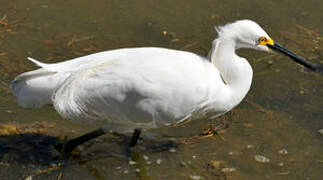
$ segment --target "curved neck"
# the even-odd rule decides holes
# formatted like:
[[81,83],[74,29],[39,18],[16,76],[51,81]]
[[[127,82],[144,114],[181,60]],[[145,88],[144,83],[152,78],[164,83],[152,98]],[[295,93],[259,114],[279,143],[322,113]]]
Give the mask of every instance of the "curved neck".
[[251,85],[252,77],[253,72],[251,67],[247,60],[238,56],[235,52],[236,48],[236,45],[234,40],[230,38],[226,39],[221,37],[213,41],[213,45],[211,50],[209,54],[209,58],[219,71],[223,80],[225,85],[231,90],[231,97],[230,95],[231,100],[230,102],[238,104],[245,96],[249,90]]

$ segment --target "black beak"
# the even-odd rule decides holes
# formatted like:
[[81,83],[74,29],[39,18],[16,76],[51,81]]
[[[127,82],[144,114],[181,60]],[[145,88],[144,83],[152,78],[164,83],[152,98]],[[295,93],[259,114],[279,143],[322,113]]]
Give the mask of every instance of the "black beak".
[[304,66],[314,71],[323,73],[323,65],[321,64],[315,64],[308,61],[292,52],[285,48],[279,44],[278,43],[274,43],[274,45],[267,44],[268,47],[274,50],[282,53],[289,57],[296,62],[303,65]]

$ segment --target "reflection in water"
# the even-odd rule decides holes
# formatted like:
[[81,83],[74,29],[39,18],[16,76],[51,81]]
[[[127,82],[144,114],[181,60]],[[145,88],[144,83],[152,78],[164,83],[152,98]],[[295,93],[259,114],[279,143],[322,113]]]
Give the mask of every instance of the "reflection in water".
[[[74,0],[49,2],[38,0],[32,2],[20,0],[14,1],[2,0],[0,9],[0,124],[10,123],[22,126],[44,121],[55,125],[47,131],[37,135],[51,138],[44,142],[56,141],[54,136],[61,139],[65,136],[74,137],[95,128],[96,125],[85,125],[60,119],[51,107],[40,109],[22,109],[17,106],[8,84],[17,74],[36,68],[25,59],[29,56],[48,62],[56,62],[104,50],[126,47],[145,46],[158,46],[186,50],[206,55],[216,34],[212,26],[221,25],[238,19],[249,18],[260,23],[269,34],[283,45],[313,62],[322,62],[322,2],[313,0],[298,2],[287,0],[278,2],[261,0],[256,2],[248,2],[240,0],[228,1],[211,0],[207,1],[178,1],[162,0],[116,1],[108,0],[95,2]],[[323,146],[321,136],[317,131],[323,128],[321,119],[323,102],[322,95],[323,80],[321,75],[311,73],[293,63],[285,57],[277,54],[270,55],[247,50],[237,52],[248,59],[254,70],[254,80],[251,91],[244,102],[234,110],[228,128],[221,133],[223,138],[192,138],[189,142],[174,149],[160,152],[150,151],[147,145],[151,139],[158,142],[188,138],[202,133],[203,129],[209,126],[209,122],[203,120],[189,123],[179,127],[154,130],[144,133],[144,140],[135,152],[140,155],[133,165],[123,154],[123,148],[117,142],[124,144],[122,140],[107,135],[93,142],[94,144],[78,152],[81,159],[95,159],[80,164],[78,158],[70,160],[75,164],[34,176],[43,179],[51,179],[59,177],[66,179],[76,178],[87,179],[199,179],[321,179],[322,155]],[[37,171],[49,169],[51,165],[27,165],[18,161],[18,155],[1,153],[2,159],[0,163],[0,178],[15,179],[32,175]],[[254,160],[256,154],[270,159],[270,163],[260,163]],[[1,152],[17,146],[1,142]],[[19,135],[5,134],[4,139],[8,140]],[[28,147],[28,143],[22,143],[21,151]],[[39,153],[40,158],[36,157],[32,162],[46,157]],[[34,135],[29,135],[33,142],[38,142]],[[287,154],[278,153],[283,149],[287,150]],[[26,156],[23,160],[28,161],[30,157]],[[11,161],[4,160],[5,155]],[[43,147],[36,143],[35,147]],[[108,156],[102,159],[100,155]]]

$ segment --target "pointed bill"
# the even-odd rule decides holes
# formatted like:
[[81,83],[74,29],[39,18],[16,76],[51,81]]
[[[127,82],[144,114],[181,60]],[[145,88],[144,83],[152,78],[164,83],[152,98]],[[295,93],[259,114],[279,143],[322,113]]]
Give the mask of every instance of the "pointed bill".
[[263,45],[268,47],[269,48],[284,54],[289,57],[296,62],[314,71],[318,72],[323,73],[323,65],[321,64],[316,63],[312,63],[299,56],[285,48],[279,44],[274,42],[271,38],[268,38],[264,36],[263,36],[258,39],[258,45]]
[[320,71],[319,66],[308,61],[292,52],[285,48],[279,44],[277,43],[272,44],[267,44],[268,47],[274,50],[284,54],[289,57],[296,62],[303,65],[304,66],[314,71]]

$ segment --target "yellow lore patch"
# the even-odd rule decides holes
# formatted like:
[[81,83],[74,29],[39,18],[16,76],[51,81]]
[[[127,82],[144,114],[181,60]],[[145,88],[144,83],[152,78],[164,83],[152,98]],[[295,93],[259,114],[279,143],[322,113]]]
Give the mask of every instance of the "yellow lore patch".
[[258,44],[261,45],[268,45],[266,44],[274,45],[274,41],[270,38],[267,38],[263,36],[264,37],[260,37],[258,40]]

